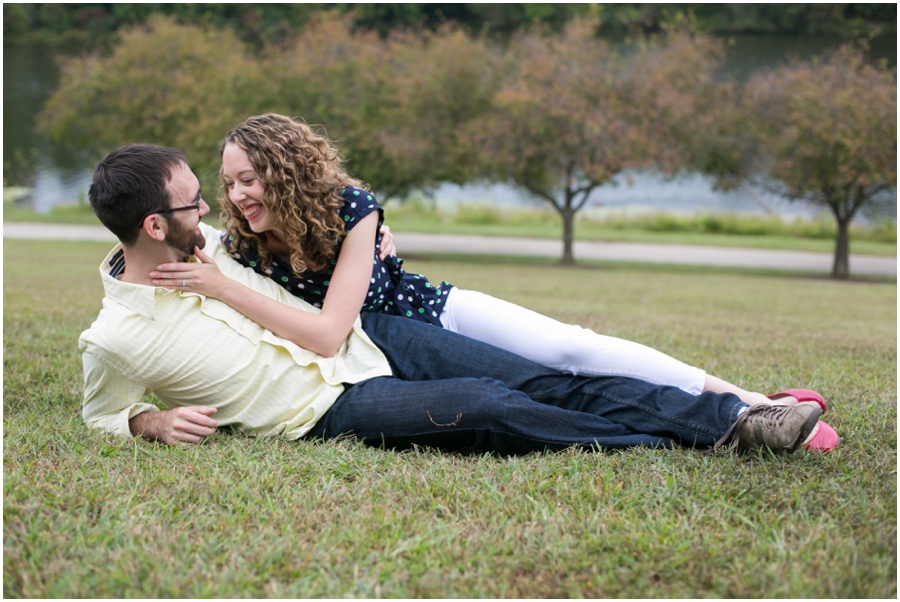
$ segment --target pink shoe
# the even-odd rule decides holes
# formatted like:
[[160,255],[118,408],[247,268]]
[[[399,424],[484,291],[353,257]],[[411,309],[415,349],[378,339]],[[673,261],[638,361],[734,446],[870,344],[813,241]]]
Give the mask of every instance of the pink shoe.
[[803,449],[825,453],[837,447],[839,442],[839,438],[835,430],[829,425],[822,421],[818,421],[817,428],[813,435],[802,445]]
[[779,397],[786,396],[793,396],[800,402],[814,402],[818,403],[824,414],[826,411],[826,403],[821,395],[814,391],[803,389],[788,389],[777,393],[766,396],[773,400]]

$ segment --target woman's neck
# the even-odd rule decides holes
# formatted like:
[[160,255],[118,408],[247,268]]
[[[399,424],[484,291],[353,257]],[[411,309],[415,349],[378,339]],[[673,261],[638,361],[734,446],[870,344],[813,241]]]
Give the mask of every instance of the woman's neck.
[[288,257],[290,254],[290,247],[281,233],[274,230],[269,230],[265,236],[265,246],[270,253],[283,257]]

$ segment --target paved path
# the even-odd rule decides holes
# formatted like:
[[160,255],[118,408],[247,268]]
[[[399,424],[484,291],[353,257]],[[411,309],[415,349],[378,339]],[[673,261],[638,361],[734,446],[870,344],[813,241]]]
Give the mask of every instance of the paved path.
[[[832,266],[832,255],[828,253],[803,252],[681,245],[576,241],[574,251],[576,259],[616,261],[631,261],[666,264],[680,264],[777,269],[829,273]],[[562,242],[557,240],[475,236],[395,233],[395,241],[402,254],[425,253],[445,253],[560,257],[562,253]],[[73,226],[19,223],[4,223],[4,238],[56,240],[83,240],[115,242],[115,237],[102,226]],[[851,273],[859,275],[897,275],[897,257],[851,255],[850,262]]]

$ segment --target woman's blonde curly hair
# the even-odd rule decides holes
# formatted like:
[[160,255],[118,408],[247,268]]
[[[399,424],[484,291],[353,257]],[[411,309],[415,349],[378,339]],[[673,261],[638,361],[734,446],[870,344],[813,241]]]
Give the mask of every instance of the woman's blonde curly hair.
[[[323,271],[335,255],[337,243],[345,236],[344,223],[339,214],[343,201],[341,193],[345,187],[352,186],[367,189],[366,185],[343,172],[341,155],[327,137],[316,132],[303,121],[276,114],[253,116],[232,129],[226,136],[220,147],[220,157],[228,143],[234,143],[245,151],[265,191],[263,200],[276,219],[275,225],[283,234],[290,249],[290,262],[292,271],[299,275],[307,270]],[[237,251],[252,249],[258,253],[264,270],[271,265],[272,257],[265,245],[265,234],[253,233],[239,208],[225,198],[219,200],[224,214],[223,223],[229,235],[233,236],[240,246]],[[224,184],[224,174],[220,168],[220,177]]]

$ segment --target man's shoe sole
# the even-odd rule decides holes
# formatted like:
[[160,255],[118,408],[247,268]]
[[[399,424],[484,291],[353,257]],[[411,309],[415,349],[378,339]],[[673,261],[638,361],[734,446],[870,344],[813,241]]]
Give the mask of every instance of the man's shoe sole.
[[818,420],[822,413],[821,407],[816,406],[817,411],[812,413],[805,421],[801,430],[801,433],[791,448],[787,450],[789,454],[792,453],[798,449],[806,440],[815,428],[818,423]]

